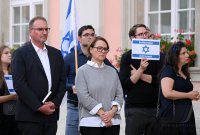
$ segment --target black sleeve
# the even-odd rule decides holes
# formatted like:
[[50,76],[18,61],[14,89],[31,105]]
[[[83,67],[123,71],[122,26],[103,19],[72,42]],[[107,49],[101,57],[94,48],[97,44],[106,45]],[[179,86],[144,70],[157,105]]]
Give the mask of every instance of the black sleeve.
[[70,68],[70,63],[72,62],[69,55],[68,55],[64,57],[64,65],[66,74],[66,88],[68,92],[73,93],[72,86],[75,84],[68,83],[67,79],[68,81],[69,77],[68,78],[71,69]]
[[119,74],[122,85],[124,92],[128,91],[129,89],[134,87],[134,82],[133,84],[130,78],[131,74],[131,66],[130,68],[131,60],[131,51],[130,51],[126,52],[126,53],[122,55],[121,61]]

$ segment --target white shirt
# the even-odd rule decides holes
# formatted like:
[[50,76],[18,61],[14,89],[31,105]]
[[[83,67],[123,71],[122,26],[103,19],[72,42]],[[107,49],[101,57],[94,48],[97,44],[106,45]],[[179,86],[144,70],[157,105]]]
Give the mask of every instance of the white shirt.
[[45,45],[44,45],[43,49],[41,49],[32,43],[33,46],[41,62],[47,78],[48,82],[48,91],[50,91],[52,86],[52,82],[51,73],[49,60],[48,55],[48,51]]
[[[95,117],[90,117],[82,118],[80,121],[79,126],[94,127],[104,127],[105,125],[105,124],[101,119],[99,116],[93,116]],[[100,103],[94,107],[89,113],[93,115],[97,115],[96,114],[101,107],[102,109],[102,103]],[[103,62],[100,66],[96,63],[92,61],[87,61],[87,64],[93,67],[98,68],[103,68],[105,65]],[[112,107],[112,106],[116,105],[118,109],[117,114],[119,114],[121,109],[120,105],[117,102],[113,101],[112,100],[111,106],[112,104],[111,109]],[[112,125],[120,125],[121,121],[120,119],[112,118]]]

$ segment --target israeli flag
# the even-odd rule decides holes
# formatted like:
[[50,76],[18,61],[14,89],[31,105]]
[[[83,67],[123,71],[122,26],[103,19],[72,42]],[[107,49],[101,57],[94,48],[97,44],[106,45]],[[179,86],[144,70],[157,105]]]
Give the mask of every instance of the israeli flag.
[[66,16],[65,25],[65,34],[62,38],[61,46],[61,50],[63,57],[68,54],[73,50],[71,49],[75,47],[74,46],[78,44],[77,41],[78,43],[77,36],[77,30],[76,15],[75,2],[74,0],[70,0],[69,3],[67,12]]

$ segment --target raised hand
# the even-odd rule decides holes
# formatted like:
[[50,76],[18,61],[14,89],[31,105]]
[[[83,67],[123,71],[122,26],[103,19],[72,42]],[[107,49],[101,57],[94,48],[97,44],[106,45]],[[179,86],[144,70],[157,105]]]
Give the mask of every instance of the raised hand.
[[140,65],[139,69],[143,71],[145,71],[148,65],[149,65],[148,60],[149,59],[143,58],[145,59],[141,59]]

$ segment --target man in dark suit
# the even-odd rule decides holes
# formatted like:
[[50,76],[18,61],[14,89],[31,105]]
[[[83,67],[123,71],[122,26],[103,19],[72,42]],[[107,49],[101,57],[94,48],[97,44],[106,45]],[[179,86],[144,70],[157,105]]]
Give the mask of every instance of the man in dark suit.
[[[14,88],[18,95],[16,115],[16,119],[18,122],[19,129],[22,135],[56,135],[57,127],[57,122],[59,118],[59,107],[62,101],[62,99],[66,91],[65,82],[65,74],[63,61],[62,56],[60,51],[56,49],[45,44],[45,42],[47,39],[49,30],[46,19],[42,17],[34,17],[29,23],[29,35],[31,40],[15,51],[12,62],[12,69]],[[51,93],[49,97],[44,101],[44,99],[48,93]]]

